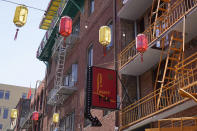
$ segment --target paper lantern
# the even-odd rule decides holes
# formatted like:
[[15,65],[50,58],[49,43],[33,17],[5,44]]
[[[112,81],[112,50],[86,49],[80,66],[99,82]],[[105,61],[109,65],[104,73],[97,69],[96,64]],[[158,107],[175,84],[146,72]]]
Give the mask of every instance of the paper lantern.
[[39,113],[36,111],[34,111],[32,115],[32,120],[37,121],[38,121],[39,117]]
[[143,61],[143,53],[147,50],[148,46],[148,40],[146,36],[147,35],[142,34],[138,34],[140,35],[137,35],[136,40],[136,47],[137,51],[141,53],[141,61]]
[[54,113],[53,116],[53,123],[58,123],[59,121],[59,113]]
[[99,30],[99,42],[102,46],[103,44],[104,50],[104,57],[106,54],[106,46],[110,44],[111,40],[111,31],[110,27],[106,26],[101,26]]
[[[21,27],[24,26],[27,20],[28,11],[27,7],[23,5],[18,5],[20,6],[17,6],[15,11],[14,20],[13,19],[14,24],[18,27]],[[14,39],[16,40],[18,33],[19,29],[17,27],[16,35],[15,33],[15,38]]]
[[66,37],[67,37],[71,34],[72,30],[72,19],[71,18],[67,16],[64,16],[60,19],[59,30],[60,35],[64,37],[64,43],[65,45]]
[[106,46],[110,44],[111,40],[111,31],[110,27],[106,26],[102,26],[101,28],[100,26],[99,33],[99,42],[104,46]]
[[17,109],[12,109],[11,112],[11,119],[16,119],[17,117]]

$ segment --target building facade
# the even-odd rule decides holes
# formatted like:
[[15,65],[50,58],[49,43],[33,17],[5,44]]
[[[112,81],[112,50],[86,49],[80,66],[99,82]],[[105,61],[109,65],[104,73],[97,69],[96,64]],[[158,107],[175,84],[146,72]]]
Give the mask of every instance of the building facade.
[[[197,0],[148,0],[144,1],[136,0],[107,0],[103,1],[95,0],[80,0],[82,1],[73,0],[65,1],[51,0],[47,9],[46,13],[41,22],[40,28],[47,31],[37,51],[37,58],[47,64],[45,89],[44,106],[45,111],[43,117],[43,131],[61,130],[82,131],[101,131],[128,130],[141,131],[153,128],[172,128],[170,124],[165,122],[174,120],[180,122],[176,128],[184,127],[186,131],[188,128],[197,129],[194,122],[183,124],[183,120],[195,120],[196,112],[194,111],[197,107],[196,103],[197,79],[196,72],[197,63],[196,30],[195,28],[197,4]],[[91,122],[85,116],[86,103],[87,71],[89,66],[94,66],[117,70],[119,75],[117,92],[118,103],[117,110],[110,111],[106,109],[92,109],[91,113],[99,119],[103,126],[97,127],[91,126]],[[60,16],[69,16],[73,19],[72,34],[65,39],[58,33],[59,23]],[[106,48],[106,54],[104,57],[103,48],[99,43],[99,28],[104,25],[110,26],[112,33],[112,41]],[[136,49],[136,38],[140,34],[144,34],[148,46],[141,52]],[[60,113],[60,123],[53,123],[53,113]],[[158,125],[161,119],[165,119],[164,124]]]
[[[131,131],[129,130],[140,131],[145,130],[149,131],[164,130],[162,131],[177,130],[196,130],[197,128],[195,121],[197,113],[193,111],[197,108],[196,98],[197,84],[196,85],[197,78],[196,74],[197,60],[197,52],[195,26],[197,7],[197,0],[157,0],[135,1],[129,0],[124,2],[124,4],[118,13],[118,17],[122,20],[121,26],[123,27],[124,34],[122,38],[126,45],[120,53],[120,62],[119,71],[122,75],[123,80],[127,89],[127,92],[123,91],[123,95],[127,93],[129,97],[124,99],[122,109],[120,113],[120,130]],[[135,38],[137,34],[145,34],[148,42],[148,47],[145,52],[139,53],[136,49],[136,40]],[[142,54],[143,53],[143,61],[141,60]]]
[[[108,0],[102,1],[93,0],[69,1],[62,1],[58,3],[59,8],[54,8],[57,1],[52,0],[50,3],[46,13],[40,25],[40,29],[47,29],[47,32],[43,39],[38,49],[37,56],[38,59],[47,63],[46,88],[46,112],[44,120],[44,130],[46,131],[58,129],[63,130],[78,131],[87,130],[85,131],[100,130],[105,130],[110,131],[115,130],[118,123],[115,119],[118,115],[116,111],[112,111],[97,109],[92,109],[91,111],[94,117],[96,116],[101,121],[102,125],[101,127],[91,127],[91,122],[84,116],[86,105],[85,101],[86,97],[87,77],[88,66],[96,66],[111,69],[117,69],[117,63],[113,61],[116,59],[118,54],[116,45],[119,43],[115,36],[119,36],[116,33],[118,29],[115,24],[118,26],[115,7],[119,1]],[[72,34],[66,38],[66,46],[62,48],[63,38],[58,34],[59,22],[59,17],[68,15],[73,19]],[[106,56],[104,56],[103,47],[99,42],[99,28],[104,25],[110,26],[112,33],[112,41],[106,48]],[[53,124],[52,119],[53,113],[60,113],[60,122],[57,124]],[[52,11],[57,13],[51,14]],[[50,16],[53,15],[53,20]]]
[[[15,108],[17,104],[21,97],[22,98],[26,98],[28,94],[30,88],[26,87],[15,86],[15,85],[0,84],[0,130],[5,131],[10,128],[10,117],[11,109],[13,109]],[[33,89],[32,90],[33,92]]]
[[[16,107],[18,114],[17,119],[11,121],[11,129],[9,130],[16,131],[40,131],[43,127],[43,119],[44,107],[43,109],[44,101],[44,92],[45,82],[43,81],[39,81],[39,79],[36,83],[36,86],[34,94],[32,98],[30,99],[26,98],[21,98]],[[34,120],[35,114],[34,116],[35,111],[37,115],[38,114],[36,119],[38,119],[39,120]]]

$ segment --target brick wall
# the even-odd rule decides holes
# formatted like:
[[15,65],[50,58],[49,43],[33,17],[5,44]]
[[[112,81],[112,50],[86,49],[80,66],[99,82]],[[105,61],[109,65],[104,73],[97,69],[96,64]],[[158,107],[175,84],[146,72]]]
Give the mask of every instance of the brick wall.
[[[108,50],[106,56],[103,55],[103,48],[100,44],[98,40],[99,36],[99,30],[100,26],[108,24],[112,19],[113,15],[113,0],[104,0],[106,1],[99,0],[95,0],[95,8],[93,13],[89,17],[88,10],[88,0],[85,0],[84,13],[79,13],[80,19],[80,40],[76,42],[72,49],[72,53],[71,51],[66,58],[64,69],[64,73],[65,75],[73,63],[78,63],[78,76],[76,86],[78,88],[77,92],[73,93],[63,104],[62,106],[57,108],[57,109],[60,114],[60,119],[73,112],[75,112],[75,131],[79,131],[84,130],[88,131],[97,130],[113,131],[115,126],[115,114],[116,113],[112,112],[107,115],[103,117],[103,110],[95,110],[97,109],[92,110],[92,113],[99,118],[103,125],[103,126],[99,128],[93,127],[87,127],[83,129],[84,125],[84,113],[85,103],[84,105],[85,97],[86,80],[87,62],[87,52],[91,44],[93,47],[93,65],[96,66],[114,69],[114,62],[113,64],[114,56],[114,50],[113,46]],[[53,82],[55,71],[55,59],[52,59],[52,63],[51,70],[48,81],[48,85],[49,89],[53,88]],[[48,107],[48,112],[47,116],[48,122],[47,121],[48,127],[48,131],[49,131],[50,122],[53,112],[52,107]],[[86,30],[85,25],[87,25],[87,29]],[[46,122],[44,122],[45,129]]]

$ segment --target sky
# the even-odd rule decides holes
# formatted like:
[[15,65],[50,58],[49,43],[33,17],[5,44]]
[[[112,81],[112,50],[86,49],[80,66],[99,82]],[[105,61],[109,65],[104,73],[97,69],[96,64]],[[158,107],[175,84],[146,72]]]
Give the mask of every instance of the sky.
[[[1,25],[0,32],[0,83],[21,86],[30,87],[34,88],[37,80],[43,80],[45,75],[45,71],[46,65],[41,61],[36,58],[36,52],[39,45],[46,31],[39,29],[39,25],[42,19],[44,12],[34,9],[28,8],[28,12],[27,23],[19,30],[18,37],[16,41],[14,41],[14,37],[16,32],[17,27],[14,25],[13,21],[16,5],[15,4],[7,3],[1,0],[0,1],[0,27]],[[28,6],[32,6],[41,9],[46,10],[47,7],[50,0],[8,0],[15,2],[23,4]]]

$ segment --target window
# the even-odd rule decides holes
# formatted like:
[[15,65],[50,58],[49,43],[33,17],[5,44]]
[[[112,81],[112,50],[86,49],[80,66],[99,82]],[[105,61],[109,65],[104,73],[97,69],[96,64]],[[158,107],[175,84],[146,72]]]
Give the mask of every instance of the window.
[[107,25],[110,27],[111,31],[111,41],[109,45],[107,46],[107,50],[108,50],[112,47],[113,43],[113,22],[112,21]]
[[5,99],[8,100],[9,100],[10,95],[10,91],[6,91],[5,94]]
[[67,74],[64,78],[64,86],[70,86],[70,87],[74,86],[74,85],[77,81],[77,76],[78,68],[78,64],[72,64],[72,67],[69,69]]
[[0,90],[0,99],[3,99],[4,95],[4,91],[2,90]]
[[78,64],[72,64],[72,81],[75,83],[77,80],[77,74],[78,68]]
[[2,109],[1,111],[2,108],[0,106],[0,115],[1,117],[1,113]]
[[3,128],[3,124],[0,124],[0,130],[4,129]]
[[3,119],[7,119],[8,117],[8,108],[4,108]]
[[72,34],[77,35],[79,35],[80,29],[80,16],[73,25],[72,30]]
[[65,119],[60,119],[59,128],[61,131],[65,131]]
[[93,66],[93,47],[91,46],[88,50],[88,67]]
[[94,11],[94,0],[90,0],[90,1],[89,5],[90,3],[89,8],[89,15],[93,13]]
[[65,131],[74,131],[74,114],[75,116],[74,112],[72,113],[65,118]]
[[23,93],[22,95],[22,99],[23,97],[24,99],[27,97],[27,93]]

